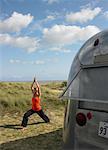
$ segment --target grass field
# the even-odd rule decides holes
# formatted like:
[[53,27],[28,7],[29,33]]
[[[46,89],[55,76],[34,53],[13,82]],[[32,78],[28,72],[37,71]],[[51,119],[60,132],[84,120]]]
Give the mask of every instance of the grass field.
[[58,97],[62,91],[65,86],[65,82],[54,82],[43,84],[41,84],[41,90],[42,94],[41,99],[41,104],[44,111],[49,117],[51,121],[50,123],[44,123],[44,121],[36,114],[32,115],[29,119],[28,125],[26,130],[22,131],[20,128],[20,126],[24,112],[31,108],[31,99],[32,95],[30,89],[31,83],[29,82],[26,83],[22,82],[1,82],[0,85],[0,116],[0,150],[15,150],[13,149],[20,150],[45,150],[43,149],[50,150],[61,150],[62,148],[62,130],[63,126],[64,110],[65,105],[64,102],[60,101]]

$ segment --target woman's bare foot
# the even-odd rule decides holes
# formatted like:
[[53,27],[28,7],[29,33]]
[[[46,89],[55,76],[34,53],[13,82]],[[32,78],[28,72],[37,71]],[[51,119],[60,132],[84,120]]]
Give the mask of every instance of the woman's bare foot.
[[23,131],[27,129],[27,127],[25,127],[21,126],[21,130]]

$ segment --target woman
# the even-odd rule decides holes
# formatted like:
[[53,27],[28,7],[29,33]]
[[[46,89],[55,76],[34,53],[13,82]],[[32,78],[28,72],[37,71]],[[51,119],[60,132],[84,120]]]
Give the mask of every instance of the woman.
[[28,117],[35,113],[37,113],[46,123],[50,122],[49,118],[45,115],[41,107],[40,102],[41,98],[40,100],[41,91],[40,93],[40,87],[38,83],[35,79],[34,77],[34,80],[31,86],[32,94],[33,92],[32,103],[32,109],[29,110],[24,114],[21,126],[23,127],[23,128],[27,126],[28,121]]

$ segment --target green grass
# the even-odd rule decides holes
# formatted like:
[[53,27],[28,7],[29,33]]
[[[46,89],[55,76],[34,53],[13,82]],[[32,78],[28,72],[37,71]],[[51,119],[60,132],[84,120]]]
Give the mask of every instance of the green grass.
[[35,150],[33,149],[40,150],[45,150],[43,149],[50,150],[61,150],[62,148],[62,130],[63,126],[64,110],[64,105],[65,105],[58,97],[62,91],[65,87],[65,82],[54,82],[45,84],[41,84],[41,90],[42,94],[41,99],[41,104],[43,109],[46,114],[50,118],[51,122],[47,124],[42,122],[44,121],[36,114],[32,115],[29,119],[28,125],[26,130],[22,132],[19,128],[22,120],[23,114],[29,109],[31,109],[31,100],[32,94],[30,89],[31,83],[29,82],[25,83],[23,82],[19,83],[15,82],[1,82],[0,85],[0,137],[0,141],[1,145],[0,150],[14,150],[12,149],[21,150]]

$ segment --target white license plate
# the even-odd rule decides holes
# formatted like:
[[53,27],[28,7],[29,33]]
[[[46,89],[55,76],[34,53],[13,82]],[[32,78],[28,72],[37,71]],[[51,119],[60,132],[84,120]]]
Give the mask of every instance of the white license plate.
[[98,135],[105,138],[108,138],[108,123],[104,122],[100,122],[99,125]]

